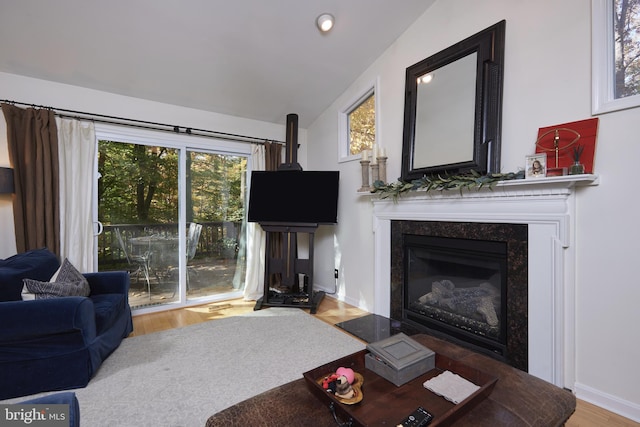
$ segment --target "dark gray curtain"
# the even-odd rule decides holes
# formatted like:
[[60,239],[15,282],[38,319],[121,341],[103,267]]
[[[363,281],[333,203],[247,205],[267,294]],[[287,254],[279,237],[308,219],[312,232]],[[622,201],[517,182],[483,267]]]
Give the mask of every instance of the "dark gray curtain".
[[[282,162],[282,145],[278,143],[273,143],[266,141],[264,142],[265,149],[265,171],[276,171]],[[273,257],[281,257],[283,245],[284,237],[282,233],[274,233],[270,241],[270,247],[264,249]],[[279,287],[282,281],[281,273],[274,273],[269,275],[269,287]]]
[[278,143],[272,143],[266,140],[264,144],[265,148],[265,170],[270,171],[276,171],[282,162],[282,145]]
[[59,256],[60,239],[59,232],[59,188],[58,179],[59,173],[57,129],[54,112],[48,109],[20,108],[13,105],[3,103],[1,107],[7,124],[8,151],[10,163],[14,170],[15,191],[13,204],[17,253],[45,247]]

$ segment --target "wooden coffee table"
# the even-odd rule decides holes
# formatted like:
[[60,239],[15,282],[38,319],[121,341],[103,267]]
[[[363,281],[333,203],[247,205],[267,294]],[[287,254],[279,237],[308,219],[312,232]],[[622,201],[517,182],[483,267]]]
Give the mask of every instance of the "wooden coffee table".
[[[562,426],[575,410],[576,400],[572,393],[492,358],[425,334],[410,336],[438,354],[498,378],[490,394],[464,413],[455,423],[455,427],[503,427]],[[329,409],[329,401],[318,398],[316,391],[312,392],[306,379],[301,378],[277,387],[232,406],[209,417],[206,427],[222,427],[256,425],[263,427],[302,426],[315,427],[337,427]],[[379,411],[394,411],[398,414],[388,426],[393,426],[421,405],[435,413],[442,413],[440,407],[421,400],[426,390],[413,393],[407,388],[397,388],[389,382],[389,392],[397,404],[404,405],[401,410],[381,401]],[[375,398],[367,387],[370,379],[368,373],[363,386],[364,400],[349,410],[357,412],[356,406]]]

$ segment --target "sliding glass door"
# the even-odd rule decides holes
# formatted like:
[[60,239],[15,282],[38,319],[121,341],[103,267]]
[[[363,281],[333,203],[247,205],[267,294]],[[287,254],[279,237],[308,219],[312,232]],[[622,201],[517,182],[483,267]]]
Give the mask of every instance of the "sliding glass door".
[[219,152],[212,149],[182,147],[169,141],[149,141],[144,138],[103,138],[99,136],[98,148],[97,217],[102,224],[103,232],[97,237],[98,271],[127,270],[131,273],[130,305],[136,310],[179,304],[189,304],[238,295],[243,290],[246,259],[244,252],[244,217],[247,155]]
[[187,192],[186,218],[188,223],[186,264],[187,299],[192,300],[242,290],[245,270],[244,241],[244,209],[247,162],[246,157],[209,153],[201,151],[188,151],[186,184]]

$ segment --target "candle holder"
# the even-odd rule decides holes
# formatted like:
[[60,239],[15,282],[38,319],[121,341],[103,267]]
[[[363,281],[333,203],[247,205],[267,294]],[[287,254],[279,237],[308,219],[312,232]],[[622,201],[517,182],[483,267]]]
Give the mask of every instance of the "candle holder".
[[375,184],[377,180],[378,182],[379,180],[379,165],[377,162],[371,164],[371,171],[372,183]]
[[386,171],[386,167],[387,157],[385,156],[380,156],[382,157],[377,157],[379,170],[379,178],[377,178],[385,184],[387,183],[387,179],[386,175],[387,175]]
[[362,192],[370,192],[371,188],[369,184],[369,167],[370,161],[368,160],[361,160],[360,162],[362,169],[362,187],[357,191]]

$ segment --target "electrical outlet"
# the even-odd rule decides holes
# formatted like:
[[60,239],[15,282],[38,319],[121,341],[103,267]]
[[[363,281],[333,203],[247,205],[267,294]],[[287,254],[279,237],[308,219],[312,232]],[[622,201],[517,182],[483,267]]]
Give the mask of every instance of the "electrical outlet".
[[338,279],[339,276],[338,269],[334,269],[334,278],[337,279]]

